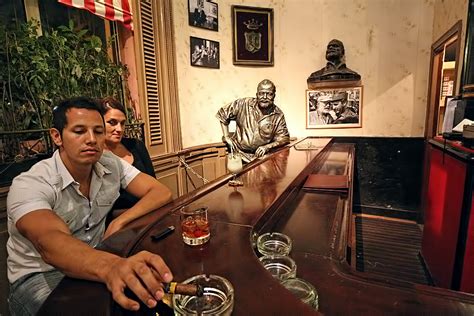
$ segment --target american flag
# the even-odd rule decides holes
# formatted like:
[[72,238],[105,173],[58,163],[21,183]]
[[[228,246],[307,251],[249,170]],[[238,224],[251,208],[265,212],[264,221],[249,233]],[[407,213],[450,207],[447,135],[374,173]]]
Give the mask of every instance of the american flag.
[[133,30],[131,9],[128,0],[58,0],[58,2],[76,8],[85,9],[89,11],[94,14],[109,20],[122,22],[127,29]]

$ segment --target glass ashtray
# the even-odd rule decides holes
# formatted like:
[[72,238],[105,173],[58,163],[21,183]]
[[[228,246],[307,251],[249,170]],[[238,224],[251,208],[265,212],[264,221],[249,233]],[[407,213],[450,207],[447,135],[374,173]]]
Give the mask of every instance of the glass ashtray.
[[262,264],[265,268],[267,270],[276,278],[280,280],[284,280],[290,278],[294,278],[296,275],[296,265],[295,261],[291,258],[287,256],[276,255],[274,256],[264,256],[259,259]]
[[291,238],[284,234],[276,232],[272,232],[270,233],[266,233],[259,236],[257,240],[257,248],[259,252],[263,255],[282,255],[286,256],[290,253],[292,246],[292,242]]
[[201,285],[204,291],[203,296],[191,296],[176,294],[173,295],[173,304],[176,315],[231,315],[233,310],[234,298],[234,289],[230,282],[225,278],[215,275],[203,275],[205,274],[192,277],[181,283]]
[[304,303],[308,304],[316,310],[318,310],[319,306],[318,299],[318,294],[316,290],[313,285],[306,281],[302,279],[298,278],[287,279],[282,281],[281,284],[284,286],[296,296],[301,299]]

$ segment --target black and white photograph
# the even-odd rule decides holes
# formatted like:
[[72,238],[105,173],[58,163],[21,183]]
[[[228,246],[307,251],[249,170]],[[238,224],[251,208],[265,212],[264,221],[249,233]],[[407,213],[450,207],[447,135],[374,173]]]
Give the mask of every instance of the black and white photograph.
[[307,128],[332,128],[355,127],[361,127],[362,93],[362,86],[356,87],[330,88],[307,90],[306,93]]
[[206,0],[188,0],[189,25],[192,26],[211,30],[218,31],[218,4],[214,2]]
[[190,37],[190,57],[191,65],[193,66],[211,68],[220,68],[219,57],[219,42],[214,41],[201,38],[194,37]]

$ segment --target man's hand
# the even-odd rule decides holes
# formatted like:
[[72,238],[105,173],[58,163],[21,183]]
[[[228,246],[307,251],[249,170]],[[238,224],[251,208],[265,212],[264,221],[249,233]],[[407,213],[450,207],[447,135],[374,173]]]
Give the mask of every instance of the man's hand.
[[335,120],[339,117],[338,116],[334,110],[329,111],[328,113],[331,117],[334,121]]
[[121,306],[126,309],[135,311],[139,309],[139,303],[127,297],[124,292],[127,287],[146,305],[150,308],[156,307],[157,301],[161,300],[164,294],[162,287],[162,282],[171,282],[173,277],[171,272],[161,257],[147,251],[142,251],[137,254],[128,258],[117,258],[116,262],[110,265],[110,269],[105,275],[105,282],[115,301]]
[[127,287],[142,301],[149,307],[154,307],[164,294],[162,288],[162,282],[168,282],[172,281],[172,275],[168,267],[160,256],[144,251],[128,258],[122,258],[110,253],[95,249],[74,237],[65,223],[57,214],[48,209],[39,209],[22,216],[16,223],[17,230],[32,243],[40,254],[45,263],[49,264],[71,277],[101,282],[106,284],[116,302],[124,308],[131,310],[139,310],[139,303],[126,297],[124,292]]
[[264,145],[259,147],[258,147],[256,151],[255,150],[255,155],[256,157],[260,157],[264,156],[267,151],[269,150],[268,146]]

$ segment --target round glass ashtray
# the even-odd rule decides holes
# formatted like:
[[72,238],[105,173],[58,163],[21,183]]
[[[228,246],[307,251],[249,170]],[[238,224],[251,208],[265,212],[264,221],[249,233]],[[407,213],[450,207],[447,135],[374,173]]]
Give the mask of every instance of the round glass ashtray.
[[234,289],[230,282],[225,278],[215,275],[203,275],[205,274],[192,277],[181,283],[188,284],[192,284],[201,285],[203,288],[203,296],[191,296],[176,294],[173,295],[173,304],[175,312],[175,315],[231,315],[233,310],[234,298]]
[[264,256],[259,258],[260,261],[265,268],[267,270],[276,278],[280,280],[284,280],[290,278],[294,278],[296,275],[296,264],[294,260],[287,256],[275,255],[273,256]]
[[257,238],[257,248],[260,253],[265,256],[268,255],[287,255],[290,253],[292,246],[292,242],[291,238],[284,234],[276,232],[271,232],[269,233],[265,233],[261,235]]
[[305,280],[298,278],[287,279],[282,281],[281,284],[284,286],[296,296],[301,299],[304,303],[308,304],[316,310],[318,310],[319,306],[318,299],[318,294],[314,286]]

